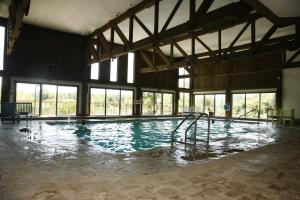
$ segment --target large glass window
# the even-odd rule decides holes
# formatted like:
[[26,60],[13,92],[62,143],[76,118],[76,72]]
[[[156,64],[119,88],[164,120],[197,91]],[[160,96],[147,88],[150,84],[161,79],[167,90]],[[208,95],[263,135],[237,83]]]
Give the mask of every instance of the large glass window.
[[35,115],[39,115],[39,111],[40,105],[39,107],[40,101],[40,84],[33,84],[21,83],[17,83],[16,88],[16,102],[19,103],[32,103],[32,114]]
[[274,109],[276,106],[276,93],[261,93],[261,99],[260,114],[260,118],[266,119],[267,117],[267,110],[270,109]]
[[189,75],[188,71],[184,68],[179,68],[178,71],[179,76],[178,83],[178,87],[180,88],[184,88],[189,89],[190,87],[190,78],[181,78],[181,76]]
[[133,83],[134,81],[134,62],[135,54],[133,53],[129,53],[128,56],[128,62],[127,77],[127,83]]
[[163,115],[169,115],[173,114],[173,94],[169,94],[165,93],[163,95]]
[[215,116],[225,116],[225,111],[224,107],[225,103],[225,94],[215,94]]
[[143,109],[142,111],[143,115],[169,115],[173,114],[173,94],[168,93],[152,92],[143,92]]
[[214,112],[214,95],[205,95],[204,111],[205,113]]
[[57,86],[55,85],[42,85],[42,100],[41,115],[44,116],[55,116],[56,114],[56,109],[57,91]]
[[142,113],[145,115],[153,115],[154,113],[154,93],[152,92],[143,92],[143,100]]
[[181,113],[185,111],[185,108],[189,108],[190,106],[190,93],[182,92],[180,92],[179,95],[178,110],[179,113]]
[[260,113],[260,118],[266,118],[267,110],[270,109],[275,108],[276,100],[276,94],[274,93],[246,93],[244,94],[234,94],[232,95],[233,99],[232,104],[233,104],[232,115],[233,117],[250,118],[257,118],[258,116],[259,111]]
[[0,26],[0,70],[3,70],[4,58],[3,60],[4,56],[5,40],[5,27]]
[[112,82],[116,82],[117,80],[118,64],[118,59],[116,58],[112,59],[111,58],[110,67],[110,81]]
[[121,115],[132,115],[133,111],[133,91],[127,90],[121,90]]
[[249,93],[247,94],[246,95],[246,118],[256,118],[258,117],[259,103],[259,93]]
[[90,91],[90,115],[105,115],[105,89],[93,88],[91,88]]
[[243,115],[245,115],[246,108],[245,95],[246,94],[233,94],[232,97],[232,116],[235,117],[239,117]]
[[77,101],[77,87],[65,86],[58,86],[58,90],[57,94],[58,96],[57,101],[57,115],[65,116],[76,115]]
[[99,63],[93,63],[91,66],[91,68],[90,79],[94,80],[98,80],[99,78]]
[[195,95],[195,108],[197,112],[204,112],[204,95]]
[[106,115],[119,115],[120,113],[120,90],[108,89],[106,91]]
[[162,115],[162,93],[155,93],[155,110],[154,114],[157,115]]

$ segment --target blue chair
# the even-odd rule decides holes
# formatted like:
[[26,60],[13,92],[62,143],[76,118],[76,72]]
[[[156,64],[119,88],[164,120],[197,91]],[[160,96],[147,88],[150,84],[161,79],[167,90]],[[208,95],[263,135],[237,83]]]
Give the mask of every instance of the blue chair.
[[5,121],[13,121],[11,122],[15,123],[15,121],[20,122],[20,117],[18,113],[16,111],[16,103],[1,103],[1,122],[3,123]]

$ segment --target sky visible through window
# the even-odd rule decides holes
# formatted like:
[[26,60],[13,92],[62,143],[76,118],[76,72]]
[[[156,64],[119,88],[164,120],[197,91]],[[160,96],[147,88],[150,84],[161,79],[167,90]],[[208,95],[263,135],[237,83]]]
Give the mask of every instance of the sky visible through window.
[[0,25],[0,70],[3,70],[4,51],[5,35],[5,27],[1,27]]
[[94,80],[98,80],[99,78],[99,63],[93,63],[91,66],[91,70],[90,79]]
[[117,74],[118,60],[116,57],[115,59],[111,59],[110,74],[110,81],[115,82],[117,81]]
[[129,83],[133,83],[134,81],[134,60],[135,56],[134,53],[129,53],[128,56],[128,65],[127,78],[127,82]]

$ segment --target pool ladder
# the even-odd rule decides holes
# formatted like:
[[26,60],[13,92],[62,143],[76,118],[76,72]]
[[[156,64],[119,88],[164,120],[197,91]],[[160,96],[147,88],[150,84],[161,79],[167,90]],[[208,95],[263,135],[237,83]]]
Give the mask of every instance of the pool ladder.
[[[199,113],[198,117],[196,114],[190,114],[186,116],[174,130],[172,133],[171,142],[171,148],[175,147],[174,146],[174,143],[184,144],[185,149],[185,151],[187,146],[192,146],[194,151],[195,149],[196,151],[196,145],[197,141],[202,141],[204,140],[197,139],[197,121],[202,117],[206,117],[207,119],[208,126],[207,133],[206,145],[207,147],[209,146],[210,134],[210,117],[208,114],[204,113]],[[186,128],[185,133],[184,141],[177,141],[175,138],[174,140],[174,136],[177,131],[184,123],[184,122],[188,120],[190,118],[194,121]],[[188,130],[190,130],[194,125],[194,135],[193,133],[194,138],[188,138],[187,136]],[[192,144],[187,142],[188,139],[193,140],[193,142]]]

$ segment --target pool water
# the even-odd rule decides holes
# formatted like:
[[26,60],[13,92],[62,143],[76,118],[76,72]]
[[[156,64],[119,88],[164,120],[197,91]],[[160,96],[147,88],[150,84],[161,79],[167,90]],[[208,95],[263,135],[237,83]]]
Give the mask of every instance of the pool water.
[[[79,141],[83,141],[93,148],[98,149],[102,151],[114,153],[127,153],[151,149],[159,147],[170,147],[171,143],[171,133],[181,121],[181,119],[166,120],[141,120],[121,121],[99,122],[88,122],[84,125],[76,123],[51,123],[51,125],[55,130],[58,135],[68,135],[60,142],[72,144]],[[216,150],[221,149],[237,149],[246,150],[255,148],[275,141],[276,137],[276,131],[271,127],[265,124],[258,125],[253,123],[242,123],[219,121],[215,121],[215,123],[211,124],[210,147]],[[197,138],[204,140],[206,140],[207,128],[207,122],[199,120],[197,128]],[[184,131],[192,121],[188,121],[179,129],[175,136],[177,140],[184,140]],[[197,142],[197,145],[204,146],[206,142]],[[193,129],[191,129],[190,134],[193,134]]]

